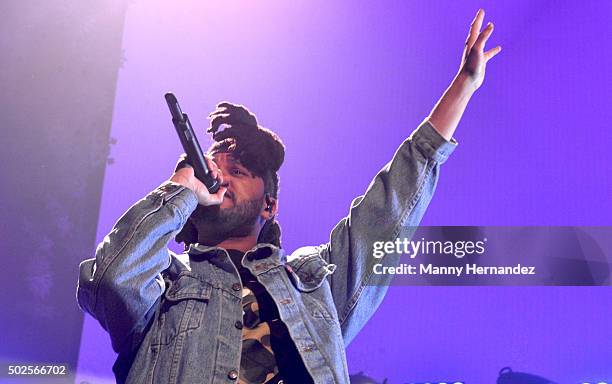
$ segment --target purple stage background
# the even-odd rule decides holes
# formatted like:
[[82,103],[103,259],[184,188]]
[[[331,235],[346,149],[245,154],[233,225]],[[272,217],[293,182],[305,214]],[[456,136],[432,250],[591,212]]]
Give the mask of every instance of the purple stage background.
[[[330,2],[326,1],[206,2],[130,1],[125,20],[122,45],[124,60],[118,74],[111,132],[111,164],[106,166],[96,240],[100,242],[120,215],[131,205],[169,177],[181,150],[162,95],[169,89],[175,92],[199,133],[207,126],[204,117],[222,100],[244,104],[257,114],[261,124],[280,134],[288,149],[281,173],[279,217],[285,250],[326,242],[335,223],[346,214],[352,198],[364,192],[372,177],[391,157],[398,146],[426,116],[456,73],[469,24],[480,6],[486,10],[485,20],[496,24],[489,46],[502,45],[503,51],[489,63],[484,84],[471,101],[457,131],[458,148],[443,167],[437,191],[422,224],[431,225],[611,225],[612,179],[610,175],[612,56],[609,47],[612,1],[529,1]],[[493,383],[502,366],[533,373],[564,383],[612,379],[612,290],[608,287],[391,287],[382,306],[347,351],[350,373],[360,372],[390,384],[413,381],[460,380],[471,383]],[[77,379],[94,383],[113,382],[111,368],[115,358],[108,337],[96,321],[86,315],[83,325]]]
[[[438,189],[423,224],[432,225],[610,225],[610,122],[611,57],[607,42],[612,3],[604,1],[586,3],[531,1],[509,2],[311,2],[235,2],[223,5],[196,2],[172,3],[159,1],[132,3],[128,9],[123,40],[125,63],[119,73],[112,131],[117,143],[110,152],[114,162],[106,171],[97,240],[101,240],[124,210],[168,177],[180,150],[161,95],[168,90],[176,92],[197,130],[206,128],[204,117],[222,99],[245,104],[257,114],[261,123],[279,133],[287,146],[287,160],[281,172],[280,214],[285,248],[290,251],[300,246],[325,242],[332,227],[346,212],[351,199],[364,191],[371,178],[390,158],[397,147],[427,114],[456,72],[469,23],[480,6],[496,26],[490,45],[502,44],[503,52],[490,63],[484,85],[473,98],[456,134],[461,145],[443,169]],[[349,369],[391,383],[432,380],[464,380],[471,383],[492,383],[504,365],[564,382],[612,378],[612,309],[610,288],[392,287],[378,313],[348,349]],[[105,334],[90,317],[84,324],[79,371],[86,375],[109,376],[113,357]]]

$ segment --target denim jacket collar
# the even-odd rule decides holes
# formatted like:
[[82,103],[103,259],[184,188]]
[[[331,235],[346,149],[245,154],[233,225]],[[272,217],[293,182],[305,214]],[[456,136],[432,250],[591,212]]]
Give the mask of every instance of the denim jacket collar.
[[[244,254],[241,262],[242,266],[248,269],[252,274],[256,276],[264,272],[281,265],[285,265],[287,259],[283,250],[272,244],[266,243],[259,243]],[[197,261],[199,258],[204,257],[214,264],[227,268],[232,266],[227,250],[221,247],[213,246],[207,246],[197,243],[190,245],[187,253],[189,257],[190,264]]]

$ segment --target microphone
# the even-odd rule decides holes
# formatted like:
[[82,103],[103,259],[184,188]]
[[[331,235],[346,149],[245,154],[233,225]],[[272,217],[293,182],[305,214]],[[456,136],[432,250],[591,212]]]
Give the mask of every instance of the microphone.
[[202,151],[197,138],[186,113],[182,112],[176,96],[171,91],[164,95],[172,116],[172,120],[184,150],[187,155],[187,161],[193,167],[195,176],[198,179],[205,185],[210,193],[216,193],[219,189],[220,185],[217,179],[213,178],[207,165]]

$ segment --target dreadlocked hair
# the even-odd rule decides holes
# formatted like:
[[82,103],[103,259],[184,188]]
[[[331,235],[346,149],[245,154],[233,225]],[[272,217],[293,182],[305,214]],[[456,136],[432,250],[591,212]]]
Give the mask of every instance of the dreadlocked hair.
[[215,140],[221,139],[212,144],[208,151],[209,154],[224,153],[231,153],[234,158],[239,160],[254,176],[262,178],[264,182],[264,188],[267,193],[276,198],[278,194],[279,178],[277,173],[284,160],[284,147],[277,135],[269,130],[264,128],[257,128],[256,130],[242,126],[226,128],[222,133],[225,135],[216,135]]
[[[265,192],[274,198],[278,198],[279,184],[278,172],[284,160],[285,150],[284,145],[278,136],[270,130],[259,126],[255,116],[243,106],[224,102],[217,105],[217,109],[210,114],[211,126],[207,132],[211,134],[214,141],[207,154],[224,153],[229,153],[255,176],[263,179]],[[257,242],[272,244],[280,248],[281,244],[280,240],[281,232],[279,223],[273,217],[265,223],[260,232]],[[184,242],[186,250],[193,243],[197,242],[197,228],[188,220],[183,228],[176,237],[176,242]]]

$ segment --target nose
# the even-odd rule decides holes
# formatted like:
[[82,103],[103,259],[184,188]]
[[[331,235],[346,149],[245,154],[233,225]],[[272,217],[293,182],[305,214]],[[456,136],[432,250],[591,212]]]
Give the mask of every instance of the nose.
[[229,173],[223,172],[223,170],[221,170],[223,177],[223,182],[219,185],[222,187],[229,187],[231,178],[231,174],[230,176]]
[[233,196],[229,190],[230,188],[230,181],[231,177],[228,175],[227,177],[224,173],[223,176],[223,181],[220,185],[220,187],[224,187],[227,188],[226,196],[227,196],[233,199]]

